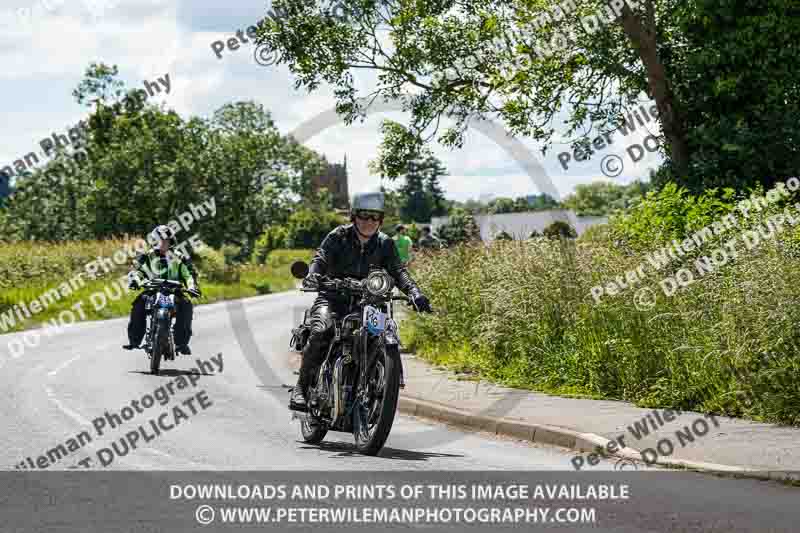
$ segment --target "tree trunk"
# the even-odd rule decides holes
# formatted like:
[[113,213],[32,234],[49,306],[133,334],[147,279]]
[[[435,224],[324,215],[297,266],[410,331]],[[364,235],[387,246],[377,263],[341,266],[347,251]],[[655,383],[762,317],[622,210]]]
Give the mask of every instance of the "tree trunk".
[[634,46],[646,69],[650,95],[656,102],[663,132],[670,146],[671,157],[679,177],[687,176],[689,168],[689,149],[686,136],[685,125],[679,112],[675,107],[675,99],[666,75],[665,69],[658,56],[653,9],[653,0],[645,0],[647,22],[643,16],[635,14],[627,4],[622,9],[621,19],[623,30]]

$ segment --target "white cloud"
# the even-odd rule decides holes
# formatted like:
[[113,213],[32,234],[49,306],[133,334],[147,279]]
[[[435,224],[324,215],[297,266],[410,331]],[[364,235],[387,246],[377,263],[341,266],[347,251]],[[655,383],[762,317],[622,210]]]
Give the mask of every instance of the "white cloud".
[[[34,0],[49,3],[55,8],[29,19],[29,25],[17,25],[0,32],[0,72],[5,98],[0,104],[7,128],[0,132],[0,167],[37,146],[40,138],[64,130],[85,116],[86,110],[75,103],[71,93],[92,61],[118,65],[128,88],[141,88],[143,80],[153,81],[169,72],[172,90],[152,97],[185,117],[192,115],[207,116],[227,102],[255,100],[269,110],[281,131],[288,133],[309,118],[335,107],[332,88],[324,86],[311,94],[294,89],[294,80],[284,65],[261,67],[253,61],[254,44],[244,42],[238,50],[225,49],[219,60],[210,47],[211,42],[233,38],[238,30],[253,24],[267,9],[248,2],[233,0],[222,6],[213,0]],[[470,130],[463,148],[455,151],[433,144],[432,149],[452,174],[443,180],[448,197],[462,199],[495,196],[516,196],[541,192],[512,157],[484,135]],[[379,182],[367,169],[367,162],[376,156],[380,141],[379,124],[384,117],[406,124],[409,115],[399,112],[372,114],[362,123],[340,124],[318,133],[306,145],[326,155],[331,162],[341,162],[346,153],[351,180],[350,191],[372,188]],[[624,149],[629,139],[621,139],[587,163],[572,162],[566,172],[558,162],[557,152],[571,150],[568,145],[555,144],[544,157],[531,139],[520,139],[544,168],[561,195],[567,195],[576,184],[603,178],[598,165],[606,153],[626,158],[626,172],[617,181],[629,181],[633,174],[647,175],[646,167],[658,164],[658,158],[651,153],[634,167]],[[363,96],[375,82],[375,73],[358,74],[357,86]],[[112,2],[96,19],[84,2]],[[630,136],[630,142],[640,142],[645,134],[640,131],[641,137]],[[555,138],[558,143],[569,139]]]

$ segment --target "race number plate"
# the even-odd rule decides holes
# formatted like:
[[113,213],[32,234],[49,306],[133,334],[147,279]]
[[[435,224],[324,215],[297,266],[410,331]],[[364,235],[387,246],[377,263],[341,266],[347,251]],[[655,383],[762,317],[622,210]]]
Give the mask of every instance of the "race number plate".
[[364,310],[364,322],[367,326],[369,332],[375,335],[379,335],[385,330],[386,324],[386,314],[383,313],[378,309],[372,306],[366,306]]

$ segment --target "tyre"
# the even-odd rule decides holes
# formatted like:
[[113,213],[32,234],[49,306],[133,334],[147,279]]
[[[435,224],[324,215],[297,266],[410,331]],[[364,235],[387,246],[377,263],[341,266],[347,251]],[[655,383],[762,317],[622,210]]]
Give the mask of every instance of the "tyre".
[[[318,420],[319,410],[315,408],[310,408],[301,422],[301,433],[305,442],[311,444],[319,444],[324,438],[328,431],[328,426],[324,423]],[[320,366],[317,376],[316,382],[319,383],[322,378],[323,369]],[[310,400],[310,390],[314,385],[310,385],[306,400]]]
[[157,323],[154,334],[151,361],[150,366],[151,374],[158,375],[160,367],[160,363],[162,358],[162,354],[168,350],[168,345],[169,325],[165,321],[161,320]]
[[309,444],[318,444],[324,439],[329,429],[322,423],[316,421],[309,411],[306,418],[301,421],[301,433],[305,442]]
[[353,410],[354,415],[353,430],[357,450],[363,454],[373,456],[378,454],[387,440],[393,424],[399,398],[400,370],[400,355],[396,346],[383,346],[377,358],[372,374],[368,380],[372,399],[368,406],[356,405]]

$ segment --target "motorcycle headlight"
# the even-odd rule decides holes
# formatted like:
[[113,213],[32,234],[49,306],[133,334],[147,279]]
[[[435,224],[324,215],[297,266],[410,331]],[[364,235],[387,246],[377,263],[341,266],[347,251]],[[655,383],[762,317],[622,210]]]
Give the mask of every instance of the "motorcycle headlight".
[[384,296],[390,293],[394,287],[394,283],[391,277],[386,272],[380,271],[374,271],[370,273],[366,279],[365,286],[369,293],[374,296]]

